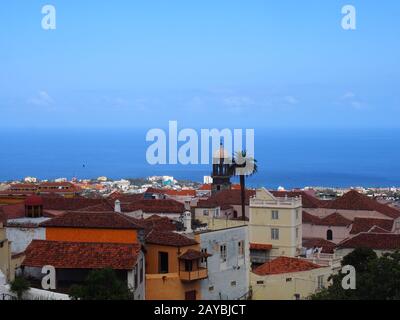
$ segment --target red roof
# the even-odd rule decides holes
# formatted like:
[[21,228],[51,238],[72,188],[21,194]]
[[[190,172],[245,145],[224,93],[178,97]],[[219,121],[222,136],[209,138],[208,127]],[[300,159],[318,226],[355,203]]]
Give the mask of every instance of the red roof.
[[321,248],[322,248],[322,253],[324,253],[333,254],[335,246],[337,246],[333,242],[326,240],[322,238],[302,238],[302,246],[308,249],[316,247]]
[[304,191],[271,191],[272,194],[276,197],[286,197],[284,196],[291,197],[297,197],[301,196],[302,198],[302,204],[303,208],[320,208],[324,206],[324,201],[320,200],[312,195]]
[[350,234],[356,234],[362,232],[367,232],[372,229],[375,225],[389,232],[392,230],[393,226],[394,220],[389,219],[367,218],[356,217],[353,222],[352,228],[350,232]]
[[142,228],[139,224],[135,223],[134,220],[121,214],[114,212],[69,212],[62,215],[49,220],[42,223],[41,226],[46,227],[80,228],[91,228],[114,229],[137,229]]
[[302,222],[316,225],[333,226],[346,226],[351,225],[352,221],[344,217],[340,214],[336,212],[329,215],[323,218],[319,218],[318,216],[315,216],[304,211],[302,216],[303,220]]
[[196,197],[196,190],[190,189],[177,190],[169,189],[158,189],[151,187],[147,189],[145,193],[160,194],[168,195],[173,196],[187,196]]
[[207,253],[192,249],[188,249],[187,251],[180,256],[179,257],[180,260],[196,260],[204,258],[210,257],[211,255]]
[[210,184],[204,184],[197,190],[206,191],[211,191],[212,189],[212,185]]
[[384,204],[382,204],[354,190],[348,192],[342,196],[332,201],[326,201],[325,208],[335,209],[350,210],[357,210],[376,211],[394,219],[400,217],[400,211],[394,208]]
[[43,205],[43,201],[42,197],[34,195],[33,195],[26,198],[24,203],[28,206],[38,206]]
[[340,214],[336,212],[335,212],[321,219],[320,220],[317,224],[319,225],[332,226],[347,226],[351,224],[353,222],[352,221],[344,217]]
[[[206,200],[202,200],[198,201],[197,208],[207,208],[224,207],[235,205],[241,205],[241,190],[221,190]],[[256,190],[246,190],[245,204],[249,206],[249,199],[256,194]]]
[[179,202],[172,199],[144,199],[146,200],[141,200],[128,203],[121,203],[121,210],[124,212],[131,212],[140,210],[146,213],[162,214],[163,213],[167,214],[170,213],[177,213],[179,214],[185,212],[185,208],[184,204]]
[[25,252],[25,259],[21,265],[31,267],[41,267],[45,265],[51,265],[56,268],[71,269],[97,269],[110,268],[118,270],[131,270],[136,264],[141,248],[139,244],[124,244],[102,243],[90,243],[66,242],[39,240],[33,240]]
[[320,220],[320,218],[305,211],[303,211],[302,214],[302,222],[305,223],[314,224],[318,224]]
[[180,247],[190,246],[198,244],[195,240],[178,233],[169,231],[162,231],[154,229],[152,229],[148,234],[146,237],[146,243],[153,244],[169,246]]
[[77,211],[88,207],[102,204],[109,207],[113,209],[114,205],[109,203],[106,199],[96,199],[81,197],[80,196],[72,198],[57,197],[51,196],[42,196],[43,200],[43,205],[44,209],[49,210],[72,211]]
[[318,265],[308,261],[297,258],[285,257],[279,257],[262,265],[253,270],[254,273],[258,275],[269,275],[278,274],[299,272],[311,270],[322,267]]
[[378,250],[396,250],[400,249],[400,234],[386,233],[370,233],[363,232],[351,238],[345,240],[338,244],[336,248],[352,248],[365,247]]
[[250,250],[257,250],[264,251],[268,251],[272,249],[272,244],[266,244],[254,243],[250,243]]

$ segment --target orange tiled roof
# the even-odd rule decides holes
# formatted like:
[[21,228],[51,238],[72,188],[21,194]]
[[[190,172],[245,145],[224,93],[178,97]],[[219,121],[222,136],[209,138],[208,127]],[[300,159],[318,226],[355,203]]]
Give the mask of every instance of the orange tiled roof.
[[372,229],[375,225],[376,226],[389,232],[392,230],[393,226],[394,220],[390,219],[368,218],[366,218],[356,217],[353,222],[352,229],[351,228],[350,234],[357,234],[361,232],[367,232]]
[[121,210],[124,212],[131,212],[135,211],[140,210],[146,213],[152,213],[156,214],[167,213],[165,214],[172,213],[181,213],[185,212],[185,208],[184,204],[179,202],[172,199],[146,199],[144,200],[140,200],[129,203],[121,203]]
[[354,190],[348,192],[342,196],[332,201],[326,201],[324,208],[336,209],[349,210],[357,210],[376,211],[394,219],[400,217],[400,211],[394,208],[384,204],[382,204]]
[[329,215],[323,218],[320,218],[317,216],[312,215],[305,211],[303,211],[303,215],[302,216],[303,220],[302,222],[316,225],[333,226],[342,226],[344,227],[352,224],[352,221],[346,218],[340,214],[336,212]]
[[321,266],[302,259],[297,258],[285,257],[279,257],[262,265],[253,270],[254,273],[258,275],[269,275],[278,274],[299,272],[306,271],[318,268],[321,268]]
[[284,196],[293,197],[297,197],[301,196],[302,198],[302,204],[303,208],[320,208],[324,206],[324,201],[321,200],[315,197],[307,192],[299,190],[300,191],[271,191],[272,194],[276,197],[286,197]]
[[272,249],[272,244],[266,244],[254,243],[250,243],[250,250],[257,250],[264,251],[268,251]]
[[[206,200],[202,200],[198,201],[197,208],[205,208],[226,207],[234,205],[241,205],[241,190],[222,190],[213,195]],[[245,204],[249,206],[249,199],[256,194],[256,190],[246,190]]]
[[396,250],[400,249],[400,234],[386,233],[381,233],[363,232],[358,234],[351,238],[346,239],[337,245],[337,248],[352,248],[365,247],[378,250]]
[[143,227],[132,220],[122,214],[114,212],[68,212],[62,215],[41,223],[41,227],[52,227],[75,228],[91,228],[114,229],[140,229]]
[[336,245],[332,242],[324,239],[322,238],[302,238],[302,246],[308,249],[316,247],[321,248],[322,248],[322,253],[327,253],[332,254]]
[[41,240],[33,240],[25,252],[25,259],[21,265],[31,267],[41,267],[45,265],[51,265],[56,268],[71,269],[95,269],[110,268],[120,270],[131,270],[135,265],[141,249],[140,244],[124,244],[102,243],[91,243],[65,242]]
[[146,243],[153,244],[169,246],[180,247],[190,246],[198,244],[195,240],[178,233],[169,231],[162,231],[154,229],[153,229],[147,234],[146,239]]

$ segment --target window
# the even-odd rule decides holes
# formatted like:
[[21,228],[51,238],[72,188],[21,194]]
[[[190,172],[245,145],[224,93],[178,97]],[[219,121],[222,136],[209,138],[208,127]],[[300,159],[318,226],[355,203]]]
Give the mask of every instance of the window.
[[209,210],[204,210],[203,213],[204,216],[208,216],[209,214]]
[[321,275],[319,277],[318,275],[317,281],[318,285],[318,289],[320,290],[324,288],[324,277],[325,276]]
[[140,264],[140,283],[143,283],[144,277],[143,263],[143,259],[141,259]]
[[301,298],[300,294],[296,293],[295,295],[294,293],[295,300],[300,300],[300,296]]
[[169,269],[168,268],[168,253],[164,252],[159,252],[159,273],[168,273]]
[[213,292],[214,290],[214,286],[210,286],[209,289],[210,292]]
[[138,287],[138,265],[136,265],[134,269],[134,289],[136,290]]
[[238,254],[239,256],[243,256],[244,254],[244,241],[242,240],[243,241],[239,241],[238,244]]
[[328,229],[327,232],[327,237],[326,235],[327,240],[331,240],[329,241],[333,240],[333,234],[332,230]]
[[264,283],[264,281],[262,280],[260,280],[255,283],[259,285],[265,284]]
[[227,248],[225,244],[220,246],[220,259],[222,263],[226,262],[227,260]]
[[193,269],[193,265],[191,260],[185,260],[185,271],[191,272]]
[[291,282],[292,280],[292,278],[286,278],[286,282]]
[[196,300],[196,290],[192,290],[194,291],[189,291],[185,292],[185,300]]
[[232,281],[231,284],[232,287],[235,287],[236,285],[236,281]]
[[274,240],[279,240],[279,229],[276,228],[272,228],[271,231],[271,239]]
[[278,220],[279,218],[279,211],[277,210],[272,210],[272,220]]
[[[207,254],[207,248],[202,248],[201,251],[203,254]],[[202,258],[201,259],[201,263],[205,263],[207,259],[204,257]]]

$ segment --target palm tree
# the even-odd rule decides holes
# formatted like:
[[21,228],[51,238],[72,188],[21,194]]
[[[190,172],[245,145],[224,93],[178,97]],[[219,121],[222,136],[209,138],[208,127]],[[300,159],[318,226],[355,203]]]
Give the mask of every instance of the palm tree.
[[246,196],[245,181],[245,176],[250,176],[256,173],[258,169],[257,164],[257,160],[252,157],[247,156],[247,150],[243,150],[235,153],[234,159],[235,175],[239,176],[240,180],[241,196],[242,220],[244,221],[246,220],[245,209],[245,200]]

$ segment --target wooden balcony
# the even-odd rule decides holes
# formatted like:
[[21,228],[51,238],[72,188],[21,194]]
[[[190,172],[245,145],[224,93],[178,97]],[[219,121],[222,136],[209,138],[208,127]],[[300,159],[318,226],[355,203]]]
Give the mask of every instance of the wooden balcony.
[[188,271],[179,271],[179,275],[181,280],[184,281],[194,281],[198,280],[205,279],[208,277],[208,269],[206,268],[199,268],[198,270]]

